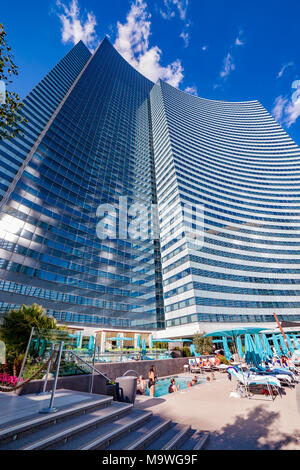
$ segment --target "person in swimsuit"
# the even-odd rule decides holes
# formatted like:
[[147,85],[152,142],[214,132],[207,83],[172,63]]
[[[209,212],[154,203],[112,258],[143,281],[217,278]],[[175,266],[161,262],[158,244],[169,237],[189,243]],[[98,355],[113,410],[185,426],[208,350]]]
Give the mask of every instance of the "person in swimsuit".
[[155,387],[156,379],[155,372],[155,368],[156,367],[152,366],[149,371],[148,376],[148,385],[151,398],[155,396]]
[[172,378],[170,384],[168,391],[170,393],[174,393],[179,391],[180,387],[179,385],[177,386],[174,378]]

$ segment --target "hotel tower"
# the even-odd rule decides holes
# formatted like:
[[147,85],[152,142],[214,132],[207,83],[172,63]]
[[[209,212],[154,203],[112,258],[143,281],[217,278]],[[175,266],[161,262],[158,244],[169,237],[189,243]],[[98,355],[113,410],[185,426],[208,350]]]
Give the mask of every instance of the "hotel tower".
[[13,308],[34,303],[41,305],[61,324],[128,331],[157,331],[158,336],[180,337],[233,325],[258,324],[265,327],[274,324],[274,312],[283,320],[300,320],[300,149],[258,101],[238,102],[212,101],[187,94],[161,81],[155,84],[143,76],[124,60],[105,38],[93,56],[81,41],[59,62],[25,98],[23,112],[28,121],[22,125],[22,136],[0,142],[0,317]]

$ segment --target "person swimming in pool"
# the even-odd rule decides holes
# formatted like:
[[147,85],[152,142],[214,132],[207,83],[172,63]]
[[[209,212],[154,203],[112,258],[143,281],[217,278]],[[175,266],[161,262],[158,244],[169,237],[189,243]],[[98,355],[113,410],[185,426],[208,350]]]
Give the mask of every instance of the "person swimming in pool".
[[170,394],[171,393],[174,393],[179,391],[180,387],[180,385],[177,386],[176,383],[175,379],[173,378],[172,377],[171,382],[168,390]]

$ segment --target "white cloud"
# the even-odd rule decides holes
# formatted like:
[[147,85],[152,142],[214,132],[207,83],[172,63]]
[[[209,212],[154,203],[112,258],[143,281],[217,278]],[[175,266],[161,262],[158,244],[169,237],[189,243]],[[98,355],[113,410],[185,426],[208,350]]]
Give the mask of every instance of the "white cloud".
[[289,98],[281,96],[278,96],[275,101],[274,106],[272,113],[274,117],[280,124],[284,125],[289,128],[295,123],[300,115],[300,93],[298,93],[298,97],[294,98]]
[[183,31],[180,35],[181,38],[183,39],[185,47],[186,49],[189,46],[190,36],[188,32],[187,31]]
[[198,96],[198,92],[196,87],[194,86],[190,87],[188,87],[184,90],[185,92],[195,96]]
[[243,34],[243,30],[240,30],[238,35],[235,40],[234,44],[232,44],[228,53],[224,59],[223,62],[223,66],[220,73],[220,77],[224,80],[226,80],[230,74],[230,73],[236,69],[236,67],[232,51],[236,47],[245,45],[245,41],[241,39],[241,37],[244,33]]
[[234,60],[231,54],[232,53],[228,53],[223,62],[223,67],[220,73],[220,77],[224,79],[225,79],[229,76],[231,72],[235,70],[236,66],[235,65]]
[[279,122],[281,122],[284,114],[284,110],[288,102],[288,99],[281,96],[278,96],[275,101],[273,111],[272,109],[272,113],[275,119]]
[[164,0],[164,6],[165,10],[161,9],[160,8],[160,13],[163,18],[163,19],[168,20],[175,17],[176,13],[176,9],[177,10],[181,19],[181,20],[185,21],[187,16],[187,12],[189,3],[189,0]]
[[245,41],[240,37],[243,35],[243,30],[240,30],[238,36],[236,37],[235,44],[237,46],[241,46],[245,45]]
[[155,82],[160,78],[173,86],[178,87],[184,77],[183,73],[184,71],[180,60],[178,59],[165,67],[160,64],[162,55],[161,49],[157,46],[150,47],[149,40],[151,33],[151,16],[147,11],[147,3],[143,0],[135,0],[132,4],[124,24],[118,22],[117,27],[118,31],[117,38],[114,45],[123,57],[135,68],[141,73],[151,80]]
[[288,63],[283,65],[277,76],[277,79],[281,78],[283,75],[285,71],[288,67],[290,67],[294,66],[294,62],[290,62]]
[[180,35],[184,42],[184,47],[187,48],[189,44],[190,38],[189,30],[191,23],[187,19],[187,13],[189,2],[189,0],[163,0],[164,5],[164,9],[160,9],[160,13],[163,19],[167,20],[171,20],[175,17],[177,12],[179,15],[181,20],[185,22],[185,26],[183,31]]
[[56,4],[58,8],[62,9],[64,13],[58,14],[59,17],[62,24],[62,41],[64,44],[70,42],[74,44],[82,40],[89,49],[94,50],[99,42],[95,29],[97,23],[95,15],[91,12],[87,12],[87,18],[84,22],[80,17],[80,9],[78,4],[78,0],[72,0],[68,6],[63,3],[59,0],[57,0]]

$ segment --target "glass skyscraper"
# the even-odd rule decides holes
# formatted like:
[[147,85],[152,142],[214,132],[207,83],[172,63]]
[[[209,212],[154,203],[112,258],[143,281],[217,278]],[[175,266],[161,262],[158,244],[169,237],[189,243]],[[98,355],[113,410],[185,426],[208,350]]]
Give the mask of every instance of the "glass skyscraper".
[[[0,315],[22,304],[39,303],[61,323],[124,329],[146,330],[167,329],[167,335],[180,336],[215,328],[219,324],[274,323],[273,311],[283,320],[300,320],[300,232],[298,227],[300,204],[300,149],[257,101],[234,103],[207,100],[186,94],[161,81],[155,85],[131,67],[105,39],[93,55],[80,41],[33,90],[25,100],[24,114],[29,121],[23,125],[23,136],[0,143]],[[153,236],[153,220],[157,208],[160,233]],[[142,235],[129,237],[127,231]],[[137,221],[146,220],[140,227]]]

